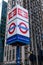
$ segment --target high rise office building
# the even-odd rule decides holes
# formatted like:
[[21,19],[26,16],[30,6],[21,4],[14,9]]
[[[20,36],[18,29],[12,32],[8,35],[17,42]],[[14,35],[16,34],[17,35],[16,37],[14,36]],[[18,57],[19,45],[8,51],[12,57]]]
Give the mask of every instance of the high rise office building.
[[0,15],[0,65],[3,63],[3,58],[4,50],[4,46],[5,34],[6,22],[7,10],[7,3],[4,1],[3,0],[0,4],[0,11],[1,9],[0,13],[1,17]]
[[[34,0],[34,1],[30,0],[30,3],[31,5],[30,6],[31,8],[30,8],[31,12],[30,13],[31,13],[31,19],[30,19],[32,23],[30,23],[30,27],[32,31],[31,30],[32,40],[31,40],[32,42],[31,42],[32,44],[31,44],[31,49],[33,49],[33,53],[36,54],[36,59],[37,60],[36,63],[38,63],[36,65],[40,64],[39,65],[41,64],[41,62],[39,62],[39,55],[40,55],[40,50],[43,48],[43,46],[42,46],[42,38],[41,38],[41,34],[42,34],[42,15],[41,15],[41,0]],[[31,19],[32,19],[32,20]],[[31,27],[32,26],[32,27]],[[39,44],[40,43],[40,44]],[[32,48],[33,47],[33,48]]]
[[[42,50],[42,37],[41,37],[41,34],[42,34],[42,18],[41,18],[41,6],[40,5],[41,5],[41,1],[40,0],[8,0],[8,10],[7,11],[11,10],[15,5],[19,4],[21,7],[23,7],[28,10],[28,16],[29,16],[30,38],[31,38],[30,45],[27,45],[27,46],[22,46],[22,47],[20,46],[20,49],[21,51],[20,51],[20,55],[21,55],[20,63],[21,62],[20,65],[32,65],[33,64],[33,65],[42,65],[42,61],[39,61],[40,59],[39,59],[40,58],[39,55],[40,55],[40,50]],[[13,65],[16,64],[16,61],[17,59],[16,59],[16,46],[11,46],[11,45],[8,45],[5,43],[5,50],[4,50],[4,63],[5,63],[5,65]],[[31,54],[31,51],[32,51],[32,53],[33,54],[32,57],[33,58],[32,61],[30,61],[29,56]],[[34,58],[34,57],[36,57]],[[6,40],[5,40],[6,41]],[[32,62],[33,61],[33,62]]]
[[41,0],[41,4],[42,16],[42,44],[43,42],[43,0]]

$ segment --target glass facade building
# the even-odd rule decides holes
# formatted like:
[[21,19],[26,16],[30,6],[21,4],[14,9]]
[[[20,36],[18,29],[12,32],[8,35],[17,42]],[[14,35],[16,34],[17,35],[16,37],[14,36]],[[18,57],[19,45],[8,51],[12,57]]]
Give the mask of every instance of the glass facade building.
[[1,9],[0,14],[0,64],[3,63],[3,58],[4,50],[4,46],[5,34],[6,22],[7,9],[7,3],[4,1],[2,1],[0,5],[0,11]]
[[41,0],[41,4],[42,14],[42,44],[43,42],[43,0]]

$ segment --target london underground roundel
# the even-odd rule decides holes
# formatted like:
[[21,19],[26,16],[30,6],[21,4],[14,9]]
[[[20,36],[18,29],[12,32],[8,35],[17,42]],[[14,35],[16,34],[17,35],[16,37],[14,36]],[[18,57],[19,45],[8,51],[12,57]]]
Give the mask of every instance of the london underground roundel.
[[21,22],[19,25],[19,30],[24,34],[26,34],[28,30],[27,25],[25,23]]
[[11,23],[9,27],[9,28],[8,32],[9,30],[9,34],[13,34],[15,30],[16,25],[14,24],[16,23]]

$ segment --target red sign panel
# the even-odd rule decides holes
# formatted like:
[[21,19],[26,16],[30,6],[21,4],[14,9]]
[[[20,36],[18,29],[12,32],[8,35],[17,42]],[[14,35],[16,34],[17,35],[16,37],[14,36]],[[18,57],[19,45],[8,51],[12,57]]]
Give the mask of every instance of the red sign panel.
[[19,8],[18,9],[18,15],[19,15],[23,17],[28,19],[28,13],[23,10]]
[[8,18],[9,20],[14,17],[17,13],[17,8],[16,8],[8,14]]
[[[20,16],[25,18],[28,19],[28,12],[27,12],[24,10],[20,8],[19,7],[17,11],[17,8],[14,8],[8,15],[8,19],[10,20],[12,18],[16,15],[19,14],[17,15],[21,15]],[[17,12],[18,10],[18,13]]]

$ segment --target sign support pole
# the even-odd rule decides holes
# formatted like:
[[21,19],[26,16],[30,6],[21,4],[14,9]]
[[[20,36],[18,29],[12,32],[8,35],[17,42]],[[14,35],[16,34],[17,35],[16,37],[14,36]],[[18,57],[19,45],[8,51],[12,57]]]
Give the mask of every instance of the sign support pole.
[[16,53],[16,65],[20,65],[20,46],[17,46]]

